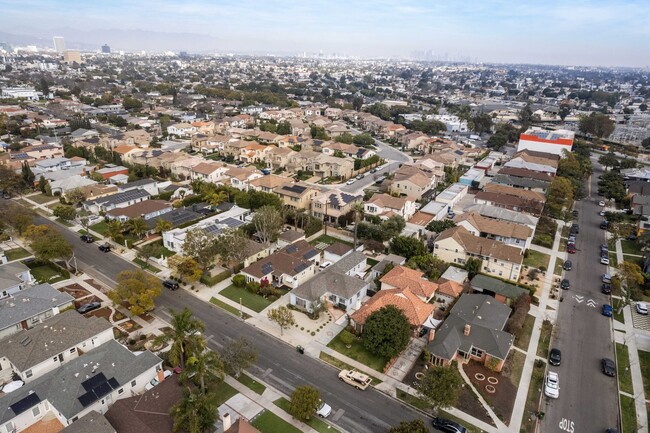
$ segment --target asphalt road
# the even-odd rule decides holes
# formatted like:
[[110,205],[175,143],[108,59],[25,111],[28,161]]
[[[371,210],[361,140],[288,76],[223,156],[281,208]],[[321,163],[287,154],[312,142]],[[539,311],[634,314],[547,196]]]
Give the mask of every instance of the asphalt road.
[[[230,315],[217,307],[202,301],[183,290],[172,291],[164,290],[156,302],[157,306],[155,313],[164,320],[169,320],[169,309],[180,310],[186,307],[190,308],[196,317],[206,324],[205,335],[212,349],[217,349],[232,339],[244,337],[253,342],[259,353],[258,362],[250,372],[288,395],[298,386],[309,384],[319,389],[323,399],[334,408],[330,420],[349,432],[370,433],[383,432],[400,422],[420,418],[430,425],[428,418],[380,392],[370,388],[365,391],[357,390],[337,380],[337,370],[315,359],[297,353],[294,348]],[[81,242],[77,234],[45,218],[38,216],[36,223],[55,225],[74,247],[79,269],[110,286],[114,286],[114,279],[120,271],[138,268],[112,253],[103,253],[98,250],[98,243],[88,244]],[[0,201],[0,207],[5,206],[8,201]]]
[[598,206],[597,181],[602,169],[598,164],[594,164],[594,173],[591,179],[591,195],[575,205],[579,213],[580,232],[577,238],[577,253],[569,256],[574,270],[564,273],[571,283],[571,290],[563,291],[564,301],[560,303],[555,337],[550,346],[562,350],[562,364],[558,367],[548,366],[550,370],[558,372],[560,384],[559,398],[554,400],[543,397],[542,409],[546,414],[539,430],[544,433],[568,432],[577,433],[603,432],[608,428],[615,428],[618,423],[618,405],[616,379],[604,375],[600,369],[600,359],[606,357],[615,360],[611,320],[600,313],[602,305],[610,302],[609,296],[600,293],[601,275],[607,271],[607,266],[599,264],[599,245],[605,243],[605,232],[598,227],[602,218],[597,214],[602,208]]

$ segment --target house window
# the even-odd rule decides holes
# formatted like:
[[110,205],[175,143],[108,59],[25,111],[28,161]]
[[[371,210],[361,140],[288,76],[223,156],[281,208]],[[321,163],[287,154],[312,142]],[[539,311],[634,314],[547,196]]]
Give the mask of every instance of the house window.
[[56,355],[54,358],[53,356],[53,361],[56,362],[58,362],[58,358]]
[[131,382],[131,386],[133,387],[136,386],[136,380],[132,380]]
[[118,395],[119,395],[123,394],[124,390],[125,389],[121,388],[118,390]]
[[482,357],[484,352],[482,350],[475,347],[472,347],[471,351],[471,355],[477,357]]
[[305,300],[300,298],[296,298],[296,302],[295,302],[298,307],[306,308],[306,302]]
[[40,410],[39,406],[37,406],[32,409],[33,416],[36,417],[39,415],[40,415]]
[[71,348],[69,352],[71,353],[75,353],[76,352],[76,348],[72,347],[74,348]]
[[36,324],[39,323],[40,320],[39,320],[38,316],[34,316],[36,317],[32,317],[32,324]]

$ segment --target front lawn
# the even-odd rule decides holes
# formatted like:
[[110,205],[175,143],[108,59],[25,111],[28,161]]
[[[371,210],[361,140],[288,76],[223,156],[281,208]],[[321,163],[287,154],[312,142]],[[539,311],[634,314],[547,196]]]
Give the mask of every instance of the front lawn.
[[620,390],[627,393],[632,394],[633,392],[632,381],[630,367],[628,348],[624,345],[620,343],[616,343],[616,352],[618,368],[617,374],[619,382]]
[[364,347],[361,339],[357,338],[354,339],[349,350],[341,340],[341,332],[326,346],[373,369],[383,373],[385,367],[389,360],[388,358],[381,357],[373,354]]
[[644,379],[644,387],[646,399],[650,398],[650,352],[643,351],[639,350],[638,353],[642,375]]
[[526,317],[523,327],[516,333],[515,338],[514,344],[522,350],[527,351],[530,341],[530,339],[534,324],[535,320],[535,317],[529,314]]
[[251,424],[263,433],[301,433],[300,430],[268,410],[264,410],[261,414],[254,418]]
[[564,262],[562,259],[556,258],[554,272],[555,275],[560,276],[562,275]]
[[40,194],[36,195],[28,196],[27,199],[31,200],[39,204],[43,204],[48,203],[54,201],[59,201],[58,197],[48,196],[43,194]]
[[[232,314],[236,316],[237,317],[241,317],[240,310],[216,298],[212,297],[210,300],[211,303]],[[243,316],[244,320],[250,317],[245,313],[243,313]]]
[[31,268],[31,273],[35,280],[39,283],[47,283],[52,284],[61,281],[65,280],[69,277],[64,276],[58,271],[54,265],[48,264],[43,264]]
[[108,229],[107,223],[106,221],[102,221],[98,223],[90,226],[88,228],[95,232],[100,234],[105,237]]
[[623,253],[626,254],[638,255],[642,255],[643,253],[639,244],[637,241],[633,241],[625,239],[621,240],[621,244]]
[[31,253],[30,253],[26,250],[20,247],[12,249],[11,249],[4,251],[8,261],[12,261],[21,259],[32,256],[31,255]]
[[151,264],[146,263],[145,261],[139,258],[134,258],[133,262],[140,266],[143,269],[147,269],[155,273],[161,272],[159,271],[161,270],[157,268]]
[[633,398],[624,395],[620,395],[620,400],[622,416],[622,433],[633,433],[637,432],[637,422],[635,406],[635,402]]
[[609,266],[615,268],[619,267],[618,266],[617,254],[615,252],[611,252],[611,250],[610,249],[609,258]]
[[236,389],[224,382],[221,382],[211,388],[211,390],[215,395],[217,403],[220,406],[232,397],[238,394],[238,392]]
[[244,373],[235,378],[235,379],[253,391],[261,396],[266,389],[265,385],[262,384],[250,376]]
[[[307,421],[302,421],[320,433],[330,433],[328,432],[340,433],[340,431],[330,425],[315,415]],[[290,414],[290,401],[284,398],[279,398],[272,403],[279,407],[287,413]]]
[[245,288],[241,288],[231,285],[220,291],[221,295],[237,303],[241,303],[246,307],[256,312],[260,312],[270,305],[273,302],[258,295],[250,292]]
[[526,252],[526,256],[523,261],[523,266],[528,266],[533,268],[542,269],[540,268],[548,269],[549,259],[550,261],[550,256],[546,254],[530,249]]

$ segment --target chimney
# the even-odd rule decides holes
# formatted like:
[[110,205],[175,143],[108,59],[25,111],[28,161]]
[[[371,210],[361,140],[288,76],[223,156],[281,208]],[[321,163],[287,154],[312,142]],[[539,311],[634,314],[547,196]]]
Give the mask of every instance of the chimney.
[[467,336],[470,334],[471,326],[470,324],[465,324],[464,329],[464,335]]
[[232,425],[232,421],[229,413],[225,413],[222,417],[223,428],[224,432],[228,430]]

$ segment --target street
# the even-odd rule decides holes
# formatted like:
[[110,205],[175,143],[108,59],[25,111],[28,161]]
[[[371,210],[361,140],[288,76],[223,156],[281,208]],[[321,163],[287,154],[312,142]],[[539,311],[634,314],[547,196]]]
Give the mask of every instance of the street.
[[[155,314],[165,321],[170,321],[169,310],[181,310],[185,307],[190,308],[196,317],[206,324],[205,335],[212,349],[217,349],[230,340],[242,337],[249,339],[258,350],[258,362],[250,372],[289,396],[295,387],[308,384],[320,389],[322,399],[333,407],[331,421],[350,432],[365,432],[372,433],[383,432],[402,421],[420,418],[430,427],[430,422],[426,417],[378,391],[371,388],[365,391],[359,391],[337,380],[337,370],[305,355],[299,355],[293,347],[247,324],[215,306],[202,301],[183,290],[171,291],[163,289],[162,295],[157,299]],[[120,271],[139,268],[111,253],[104,253],[98,250],[97,243],[87,244],[80,240],[78,234],[64,228],[45,218],[37,216],[34,223],[54,225],[74,247],[79,269],[114,288],[114,278]],[[0,206],[5,206],[9,201],[5,200]]]
[[611,303],[609,296],[601,293],[601,275],[607,271],[607,266],[599,264],[599,245],[606,243],[605,232],[598,227],[602,218],[597,214],[602,208],[598,205],[597,182],[603,168],[594,163],[594,172],[591,178],[591,195],[574,205],[579,213],[580,232],[577,238],[577,253],[568,255],[573,264],[573,270],[565,272],[565,277],[570,280],[571,289],[563,292],[551,347],[559,348],[563,354],[561,366],[548,368],[559,373],[560,395],[556,401],[543,397],[541,410],[546,413],[539,430],[544,433],[566,432],[573,433],[603,432],[608,428],[616,428],[618,424],[618,406],[616,378],[605,376],[600,369],[600,360],[604,357],[615,359],[611,319],[601,315],[602,304]]

